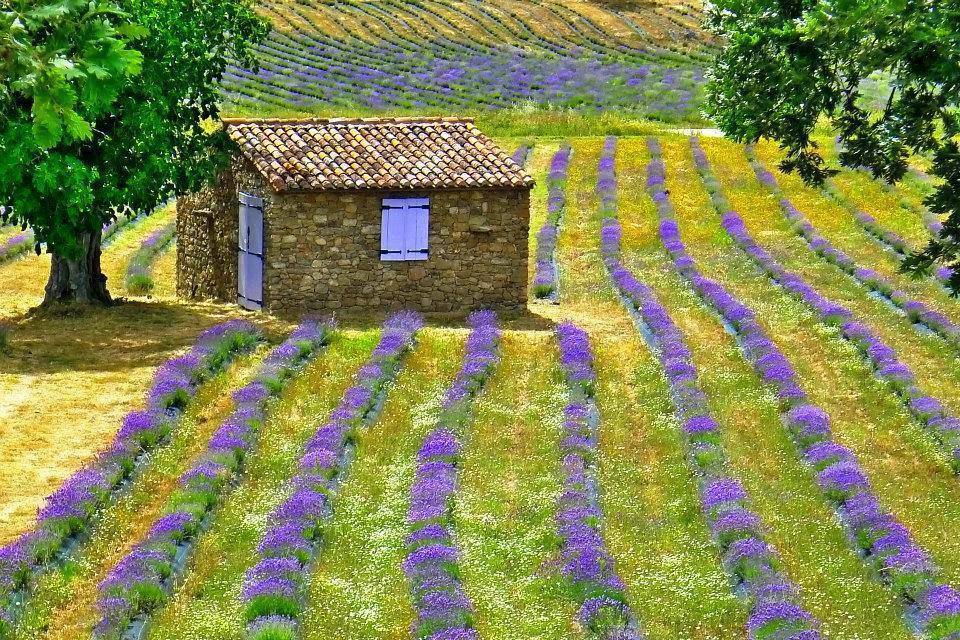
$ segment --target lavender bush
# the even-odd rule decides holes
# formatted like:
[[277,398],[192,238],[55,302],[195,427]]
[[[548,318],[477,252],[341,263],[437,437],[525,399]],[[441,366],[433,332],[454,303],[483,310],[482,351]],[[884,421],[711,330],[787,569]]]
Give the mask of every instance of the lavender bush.
[[889,279],[873,270],[859,265],[848,255],[834,246],[825,238],[819,234],[811,223],[789,200],[780,187],[774,175],[763,166],[756,156],[752,148],[748,146],[747,153],[758,180],[768,188],[778,199],[780,207],[796,233],[805,239],[813,251],[903,312],[910,320],[940,335],[955,348],[960,348],[960,327],[955,324],[945,315],[930,308],[921,301],[911,299],[907,293],[897,289]]
[[23,595],[37,573],[64,559],[64,549],[89,531],[97,515],[122,486],[130,482],[140,466],[139,462],[149,453],[168,440],[181,415],[202,383],[222,370],[239,354],[249,350],[262,339],[259,330],[251,323],[235,320],[217,325],[203,332],[189,353],[171,359],[157,369],[148,393],[146,410],[134,411],[126,416],[110,447],[88,465],[75,472],[46,502],[39,512],[37,527],[0,549],[0,611],[7,611],[16,595]]
[[660,361],[666,376],[677,418],[681,425],[688,459],[699,484],[701,510],[723,559],[723,565],[751,606],[747,629],[750,639],[799,638],[814,640],[820,637],[816,621],[801,605],[797,588],[781,570],[776,553],[765,540],[760,517],[750,509],[746,491],[731,471],[718,423],[710,414],[707,398],[697,382],[697,369],[681,332],[649,287],[641,283],[622,265],[620,257],[621,224],[611,214],[616,208],[616,183],[613,165],[614,140],[607,145],[600,162],[600,187],[605,203],[601,242],[603,260],[614,284],[636,322],[644,328],[641,332]]
[[145,538],[120,560],[99,585],[98,609],[101,617],[94,629],[94,638],[106,640],[120,640],[135,618],[146,618],[164,602],[198,535],[209,520],[212,512],[244,472],[246,459],[254,448],[270,401],[275,398],[303,366],[315,357],[330,338],[332,322],[311,320],[301,323],[287,339],[268,354],[253,380],[233,393],[235,409],[214,433],[196,463],[180,477],[177,488],[168,501],[165,514],[156,521]]
[[[659,143],[651,137],[649,147],[653,158],[648,167],[647,185],[660,215],[660,238],[677,272],[687,280],[698,296],[732,328],[743,354],[763,382],[775,391],[783,421],[801,457],[810,468],[820,489],[831,504],[848,533],[848,540],[881,581],[888,585],[899,598],[908,622],[934,640],[953,640],[960,629],[960,593],[940,581],[939,571],[926,551],[917,545],[908,529],[880,504],[855,454],[834,439],[828,414],[809,400],[787,358],[762,328],[753,310],[744,305],[718,283],[701,275],[681,239],[675,214],[664,185],[665,170]],[[618,228],[613,220],[607,233],[610,242],[619,241]]]
[[26,230],[12,236],[0,245],[0,262],[4,262],[25,254],[33,248],[34,244],[34,238],[32,230]]
[[406,542],[407,553],[403,568],[409,582],[416,612],[410,635],[419,640],[478,640],[474,624],[474,609],[461,584],[458,564],[459,552],[453,540],[452,514],[461,444],[459,439],[470,418],[474,397],[481,391],[498,360],[500,333],[495,314],[486,310],[472,313],[468,321],[472,329],[467,341],[463,365],[445,394],[441,413],[437,425],[426,437],[417,455],[417,466],[411,490],[411,503],[407,517],[410,529]]
[[571,323],[562,323],[555,329],[569,392],[569,401],[565,409],[561,447],[564,490],[558,501],[558,533],[561,540],[561,571],[570,583],[572,592],[579,605],[578,621],[594,638],[624,640],[642,638],[635,615],[627,603],[624,584],[616,572],[614,562],[604,543],[600,524],[602,516],[597,479],[597,432],[599,414],[594,397],[595,372],[593,355],[586,332]]
[[125,285],[128,292],[135,295],[148,295],[156,286],[152,276],[152,263],[157,256],[173,239],[176,233],[176,221],[154,231],[142,241],[138,249],[131,258],[126,270],[125,279]]
[[808,305],[824,324],[840,327],[840,335],[857,347],[872,367],[876,377],[887,384],[900,398],[909,412],[934,438],[948,457],[955,471],[960,473],[960,419],[948,414],[941,402],[921,390],[911,369],[897,357],[897,353],[866,325],[856,320],[849,309],[824,297],[798,274],[787,271],[751,237],[738,213],[731,210],[722,194],[720,186],[713,175],[705,155],[694,137],[692,141],[695,163],[710,193],[714,207],[721,216],[721,224],[735,242],[772,280],[780,285],[792,296]]
[[248,626],[248,640],[283,640],[295,638],[309,563],[318,550],[324,524],[332,514],[330,498],[346,472],[349,459],[347,449],[352,446],[358,430],[369,425],[377,415],[376,410],[386,393],[389,384],[397,375],[404,357],[413,346],[416,334],[422,325],[422,318],[414,312],[401,312],[391,316],[385,321],[380,341],[365,364],[360,368],[354,385],[346,390],[338,407],[312,437],[299,461],[299,470],[290,483],[290,495],[270,516],[271,525],[256,548],[261,560],[247,572],[242,592]]
[[547,180],[547,217],[537,234],[535,273],[533,283],[533,293],[538,298],[555,298],[558,292],[558,278],[555,254],[560,225],[565,211],[566,203],[565,187],[572,149],[568,143],[564,143],[552,158]]
[[511,157],[513,161],[522,167],[526,167],[528,161],[533,147],[532,143],[523,143],[515,150]]

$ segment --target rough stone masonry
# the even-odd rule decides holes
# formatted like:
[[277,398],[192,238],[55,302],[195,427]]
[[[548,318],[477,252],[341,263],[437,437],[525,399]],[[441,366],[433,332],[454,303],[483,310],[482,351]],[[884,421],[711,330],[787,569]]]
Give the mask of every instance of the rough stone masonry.
[[[528,266],[529,188],[438,189],[409,192],[366,190],[299,192],[274,192],[249,162],[239,157],[216,185],[181,201],[178,207],[177,291],[180,296],[196,299],[211,298],[228,301],[236,300],[237,272],[237,191],[264,198],[264,309],[282,315],[332,311],[350,313],[407,308],[428,312],[458,312],[484,307],[507,311],[521,309],[526,305]],[[379,260],[382,198],[398,195],[430,198],[428,261],[386,262]]]

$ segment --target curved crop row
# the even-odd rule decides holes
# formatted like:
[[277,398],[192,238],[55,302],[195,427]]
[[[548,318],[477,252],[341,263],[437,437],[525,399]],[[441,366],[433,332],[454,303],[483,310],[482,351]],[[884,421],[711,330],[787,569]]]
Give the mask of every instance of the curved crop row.
[[143,541],[118,562],[99,585],[98,611],[101,617],[94,629],[94,638],[106,640],[120,640],[132,625],[144,625],[151,614],[165,602],[195,545],[197,537],[209,523],[215,509],[244,474],[246,460],[255,447],[270,401],[281,393],[298,371],[317,355],[330,338],[332,323],[324,321],[306,321],[299,325],[284,342],[272,350],[265,359],[253,380],[233,393],[235,410],[212,435],[205,450],[193,467],[179,478],[178,487],[168,501],[166,513],[155,522]]
[[842,336],[856,346],[871,365],[877,378],[889,385],[901,399],[911,415],[931,433],[948,457],[955,472],[960,473],[960,419],[949,415],[939,400],[924,393],[917,384],[916,378],[909,366],[898,359],[896,352],[866,325],[854,319],[853,313],[845,307],[824,297],[798,274],[789,272],[751,237],[741,217],[730,208],[722,194],[720,184],[713,175],[706,157],[696,140],[692,137],[695,163],[725,230],[742,250],[772,279],[797,299],[808,305],[825,324],[839,327]]
[[407,516],[410,532],[406,540],[406,558],[402,566],[410,585],[416,615],[411,635],[418,640],[476,640],[478,636],[474,627],[474,608],[461,583],[458,564],[459,552],[453,540],[453,505],[461,447],[460,437],[471,417],[474,398],[482,389],[499,359],[500,330],[494,313],[486,311],[472,313],[468,321],[472,329],[467,341],[463,365],[445,394],[442,411],[437,425],[426,437],[417,455],[417,466],[411,490],[411,502]]
[[[469,34],[455,40],[437,30],[425,38],[405,19],[410,10],[390,3],[349,3],[341,6],[345,14],[377,27],[359,31],[350,20],[341,25],[343,34],[336,37],[323,33],[320,18],[340,23],[339,13],[317,6],[311,14],[285,3],[267,2],[265,11],[278,18],[283,27],[257,48],[261,64],[257,75],[240,68],[229,69],[224,86],[236,102],[292,103],[300,108],[319,105],[370,108],[504,108],[523,103],[590,109],[616,107],[669,119],[694,113],[703,76],[690,68],[690,59],[645,53],[605,36],[601,28],[582,16],[574,19],[559,7],[541,6],[577,33],[580,41],[557,45],[526,27],[525,18],[505,7],[473,6],[506,31],[490,43],[472,40]],[[451,7],[439,2],[430,5],[429,15],[440,21]],[[500,18],[499,11],[507,12],[511,21]],[[426,4],[420,3],[417,11],[425,11]],[[466,6],[456,7],[461,17]]]
[[203,332],[189,353],[169,360],[157,370],[147,396],[147,409],[128,413],[110,447],[88,466],[77,471],[55,492],[48,498],[44,507],[39,510],[37,527],[0,550],[0,634],[12,621],[14,603],[25,598],[32,583],[39,573],[64,560],[88,533],[99,513],[141,471],[147,455],[168,441],[182,414],[203,382],[225,369],[236,356],[251,349],[261,338],[260,331],[248,322],[234,320],[213,327]]
[[538,298],[556,299],[558,295],[558,273],[555,255],[559,229],[566,206],[565,188],[572,148],[568,143],[564,143],[552,158],[547,180],[547,217],[537,234],[537,242],[535,272],[533,283],[533,293]]
[[[861,267],[848,255],[831,244],[828,240],[818,233],[811,223],[789,200],[780,187],[774,175],[763,166],[751,148],[747,147],[747,154],[758,180],[768,188],[778,199],[780,208],[796,233],[804,238],[813,251],[900,310],[914,323],[918,324],[938,334],[956,348],[960,348],[960,328],[945,315],[930,308],[923,302],[909,298],[907,293],[896,289],[894,283],[887,278],[872,269]],[[703,154],[702,149],[695,145],[694,152],[699,159]]]
[[909,530],[881,505],[854,453],[834,439],[828,413],[811,402],[799,384],[792,365],[760,325],[753,310],[742,303],[720,284],[701,275],[683,243],[674,211],[665,187],[665,169],[658,141],[651,137],[649,145],[653,158],[649,165],[647,184],[660,216],[659,235],[674,267],[703,301],[721,317],[736,338],[743,354],[763,382],[775,390],[784,424],[803,459],[813,472],[818,485],[835,510],[841,523],[849,533],[848,539],[879,579],[890,587],[900,600],[908,625],[925,633],[934,640],[951,640],[960,628],[960,594],[951,586],[940,581],[939,572],[928,553],[915,542]]
[[599,414],[594,395],[596,377],[593,355],[587,333],[572,323],[564,323],[557,326],[556,333],[569,392],[569,401],[565,409],[561,447],[564,490],[558,501],[558,531],[561,541],[561,571],[570,581],[580,606],[578,616],[580,624],[589,632],[601,640],[638,640],[643,638],[635,615],[626,600],[625,586],[615,569],[614,562],[603,541],[600,523],[602,517],[597,476],[598,436]]
[[[873,216],[855,206],[829,179],[823,187],[823,192],[849,211],[860,226],[877,242],[882,246],[893,251],[901,261],[914,250],[909,243],[900,235],[883,227]],[[942,284],[947,284],[952,273],[949,267],[944,266],[937,269],[933,272],[933,276]]]
[[125,215],[121,214],[109,222],[103,225],[101,233],[101,246],[105,245],[117,235],[121,230],[142,218],[142,215]]
[[601,233],[601,250],[604,262],[612,281],[649,346],[658,358],[665,373],[678,420],[681,424],[687,454],[700,488],[701,510],[723,558],[723,564],[749,602],[751,610],[747,623],[748,636],[754,640],[778,638],[819,639],[818,624],[800,604],[797,588],[780,569],[776,552],[764,539],[762,522],[757,514],[750,510],[747,493],[740,481],[732,474],[718,424],[710,414],[707,398],[697,382],[697,369],[682,334],[650,288],[638,281],[620,261],[621,226],[615,215],[616,182],[610,154],[601,157],[601,176],[607,203]]
[[422,318],[415,312],[399,312],[385,320],[379,343],[357,374],[355,384],[345,391],[340,404],[309,441],[299,460],[298,471],[289,483],[290,495],[270,516],[271,524],[256,549],[261,560],[247,572],[242,592],[249,640],[285,640],[297,637],[298,621],[310,565],[320,546],[324,525],[333,515],[331,497],[342,481],[348,469],[357,432],[371,425],[378,415],[390,383],[398,374],[404,357],[413,346],[416,334],[422,324]]
[[152,276],[152,264],[157,255],[174,239],[176,232],[176,221],[156,230],[143,240],[138,249],[131,258],[125,273],[125,287],[130,294],[143,295],[150,293],[156,286]]

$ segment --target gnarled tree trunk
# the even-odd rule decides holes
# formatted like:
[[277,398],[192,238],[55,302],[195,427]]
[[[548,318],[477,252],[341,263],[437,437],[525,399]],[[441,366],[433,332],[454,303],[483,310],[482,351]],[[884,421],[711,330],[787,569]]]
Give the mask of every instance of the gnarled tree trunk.
[[95,232],[82,234],[80,238],[81,254],[77,259],[70,259],[54,252],[51,256],[51,267],[42,307],[46,307],[57,303],[110,304],[112,299],[106,287],[107,278],[102,272],[100,263],[101,255],[101,241],[102,233],[99,229]]

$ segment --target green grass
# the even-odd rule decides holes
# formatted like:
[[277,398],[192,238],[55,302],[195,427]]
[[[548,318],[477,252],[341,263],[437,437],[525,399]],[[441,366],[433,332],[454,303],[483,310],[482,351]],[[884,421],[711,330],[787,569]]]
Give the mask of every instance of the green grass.
[[379,336],[378,330],[340,332],[335,335],[333,344],[297,377],[271,410],[263,428],[258,449],[250,458],[246,478],[220,508],[214,526],[200,540],[186,579],[168,605],[156,616],[149,638],[167,640],[193,638],[242,638],[244,630],[240,592],[246,570],[257,562],[256,547],[269,524],[268,515],[287,496],[288,488],[285,483],[293,474],[306,441],[324,421],[339,402],[359,366],[369,355]]
[[423,438],[435,424],[443,392],[459,367],[465,331],[428,330],[423,332],[418,346],[410,358],[377,423],[360,438],[355,462],[334,502],[335,516],[329,528],[327,540],[314,568],[309,589],[309,604],[302,616],[303,640],[407,638],[414,611],[401,568],[406,532],[406,515],[416,454]]
[[458,116],[475,118],[476,126],[489,136],[496,138],[536,138],[539,144],[543,139],[607,135],[630,136],[646,135],[682,127],[699,127],[710,126],[707,121],[696,119],[674,122],[667,122],[611,111],[597,113],[558,108],[549,109],[520,107],[495,111],[465,111],[461,113],[452,113],[448,110],[432,111],[428,109],[406,110],[322,109],[305,109],[276,108],[267,106],[254,109],[238,107],[226,107],[225,117],[248,118],[363,117]]
[[575,604],[554,566],[558,549],[555,518],[556,502],[561,490],[559,438],[567,390],[559,374],[554,336],[546,332],[506,332],[501,347],[501,362],[476,402],[475,419],[466,434],[454,527],[463,552],[462,569],[464,586],[477,608],[477,628],[483,638],[506,640],[525,638],[545,640],[578,637],[572,626]]

